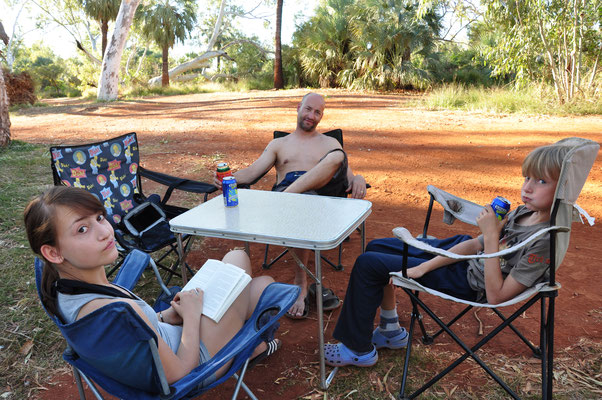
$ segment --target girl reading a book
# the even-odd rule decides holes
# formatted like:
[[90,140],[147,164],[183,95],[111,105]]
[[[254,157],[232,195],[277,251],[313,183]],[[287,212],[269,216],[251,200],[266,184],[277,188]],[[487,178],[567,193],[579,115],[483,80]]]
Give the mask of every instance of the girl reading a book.
[[[263,290],[273,281],[269,276],[254,277],[217,323],[203,315],[203,292],[199,290],[182,291],[176,295],[169,308],[157,314],[149,305],[126,289],[110,283],[106,276],[104,266],[113,262],[118,256],[113,228],[106,218],[105,208],[97,198],[85,190],[71,187],[53,187],[30,202],[23,215],[28,238],[32,250],[45,261],[41,288],[44,304],[49,311],[67,323],[71,323],[110,303],[127,302],[157,335],[159,354],[168,382],[172,383],[188,374],[191,370],[211,357],[230,341],[251,315]],[[95,293],[69,294],[62,293],[61,286],[70,285],[73,281],[102,286],[109,291],[116,291],[116,296]],[[251,275],[250,260],[244,251],[231,251],[224,256],[223,261],[238,266]],[[279,347],[279,341],[275,339],[270,342],[262,342],[252,357],[263,358]],[[227,370],[228,364],[220,369],[214,376],[202,383],[206,386]]]

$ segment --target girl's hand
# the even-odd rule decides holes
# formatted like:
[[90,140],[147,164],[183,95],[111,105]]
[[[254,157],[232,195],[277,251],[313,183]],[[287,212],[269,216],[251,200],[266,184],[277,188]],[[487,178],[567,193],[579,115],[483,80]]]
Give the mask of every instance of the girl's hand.
[[176,313],[184,320],[191,318],[200,318],[203,307],[203,290],[198,289],[187,291],[182,291],[176,294],[171,304]]
[[477,218],[477,223],[480,229],[484,236],[493,235],[499,237],[501,231],[506,222],[506,219],[499,220],[497,216],[490,205],[485,205],[483,209]]

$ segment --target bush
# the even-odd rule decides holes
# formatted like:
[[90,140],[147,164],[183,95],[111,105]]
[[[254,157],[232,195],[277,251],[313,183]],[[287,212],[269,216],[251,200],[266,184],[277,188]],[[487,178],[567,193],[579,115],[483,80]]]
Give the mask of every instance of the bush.
[[3,70],[6,83],[7,93],[9,100],[9,105],[24,104],[28,104],[33,105],[37,99],[35,95],[35,84],[30,74],[24,71],[14,75],[5,69]]

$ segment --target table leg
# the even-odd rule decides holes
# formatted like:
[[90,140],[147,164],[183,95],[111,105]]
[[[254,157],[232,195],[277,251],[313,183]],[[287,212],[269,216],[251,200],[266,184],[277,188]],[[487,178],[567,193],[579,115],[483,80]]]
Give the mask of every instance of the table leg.
[[328,387],[326,382],[325,367],[324,342],[324,325],[323,314],[322,291],[322,282],[321,261],[320,250],[315,250],[315,266],[316,288],[316,293],[317,315],[319,333],[318,331],[319,345],[320,367],[320,376],[321,388],[325,391]]
[[183,246],[182,235],[183,234],[179,233],[177,234],[176,235],[177,241],[178,255],[181,269],[183,286],[185,286],[188,280],[187,279],[186,262],[185,264],[187,253]]
[[361,239],[362,253],[366,252],[365,251],[366,246],[365,241],[365,221],[360,225],[362,225],[361,232]]

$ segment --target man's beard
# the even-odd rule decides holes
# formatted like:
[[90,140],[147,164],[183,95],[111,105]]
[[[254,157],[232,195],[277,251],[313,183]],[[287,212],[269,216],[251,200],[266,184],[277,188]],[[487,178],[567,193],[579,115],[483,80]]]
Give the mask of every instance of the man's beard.
[[314,131],[317,125],[315,122],[306,122],[302,119],[299,119],[298,123],[298,127],[302,130],[307,132],[311,132]]

